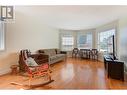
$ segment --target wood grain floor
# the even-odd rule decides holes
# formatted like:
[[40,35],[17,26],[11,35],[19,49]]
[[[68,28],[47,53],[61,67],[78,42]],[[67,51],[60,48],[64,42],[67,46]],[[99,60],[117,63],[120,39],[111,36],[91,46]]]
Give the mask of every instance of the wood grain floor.
[[[47,85],[42,87],[34,88],[35,89],[70,89],[127,89],[127,82],[123,82],[118,80],[112,79],[108,79],[105,72],[104,68],[103,63],[98,61],[92,60],[88,60],[86,59],[84,60],[72,58],[68,58],[66,61],[53,64],[51,67],[52,71],[52,77],[55,81]],[[17,82],[23,84],[28,84],[28,78],[24,76],[19,75],[15,75],[7,74],[8,75],[0,76],[0,89],[28,89],[26,88],[21,86],[9,84],[12,82]],[[37,78],[33,80],[32,84],[35,84],[40,83],[46,81],[46,78]]]

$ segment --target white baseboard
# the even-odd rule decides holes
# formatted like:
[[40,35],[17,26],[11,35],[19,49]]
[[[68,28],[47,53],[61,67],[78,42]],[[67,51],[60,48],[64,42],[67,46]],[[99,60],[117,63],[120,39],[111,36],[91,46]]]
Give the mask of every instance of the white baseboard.
[[8,73],[11,72],[10,68],[5,68],[7,69],[0,69],[0,75],[3,75]]

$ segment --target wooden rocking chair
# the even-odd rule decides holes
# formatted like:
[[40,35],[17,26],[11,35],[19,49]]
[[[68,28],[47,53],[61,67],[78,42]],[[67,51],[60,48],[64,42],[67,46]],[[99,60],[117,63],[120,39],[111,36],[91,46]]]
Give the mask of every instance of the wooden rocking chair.
[[[51,74],[50,76],[51,71],[48,63],[43,63],[45,64],[39,65],[29,66],[26,60],[28,59],[27,52],[27,50],[21,50],[20,53],[20,57],[22,60],[23,61],[19,64],[22,64],[22,67],[24,67],[25,71],[28,75],[29,79],[29,81],[28,85],[25,85],[13,82],[10,84],[25,86],[29,86],[29,88],[34,88],[38,87],[43,86],[50,83],[54,81],[54,80],[51,79]],[[32,85],[31,84],[32,79],[36,77],[43,77],[44,76],[48,77],[48,81],[47,82],[42,84]]]

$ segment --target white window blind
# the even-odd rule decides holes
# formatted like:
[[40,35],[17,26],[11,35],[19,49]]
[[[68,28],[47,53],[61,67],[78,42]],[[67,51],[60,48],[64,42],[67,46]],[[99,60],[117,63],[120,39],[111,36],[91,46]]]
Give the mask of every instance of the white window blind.
[[87,49],[91,49],[92,47],[92,33],[87,33],[85,34],[78,34],[77,41],[77,45],[79,49],[83,49],[83,48]]
[[62,50],[69,51],[73,49],[74,41],[74,37],[71,35],[63,35],[62,38]]

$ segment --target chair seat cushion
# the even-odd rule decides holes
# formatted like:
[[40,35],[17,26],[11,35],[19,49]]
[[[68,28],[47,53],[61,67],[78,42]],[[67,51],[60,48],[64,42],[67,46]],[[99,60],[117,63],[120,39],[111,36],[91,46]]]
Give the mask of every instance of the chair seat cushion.
[[33,72],[37,70],[36,69],[31,67],[28,68]]
[[30,57],[26,59],[26,62],[28,66],[38,66],[38,65],[33,58]]

